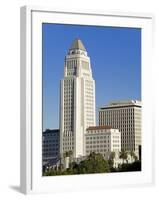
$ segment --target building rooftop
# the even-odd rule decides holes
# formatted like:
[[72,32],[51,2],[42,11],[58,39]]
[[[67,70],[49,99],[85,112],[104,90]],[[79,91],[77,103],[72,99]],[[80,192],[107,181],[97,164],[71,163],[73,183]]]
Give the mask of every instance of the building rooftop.
[[86,51],[86,50],[81,40],[77,38],[78,39],[75,39],[71,46],[69,50],[78,49]]
[[91,126],[86,129],[87,130],[95,130],[108,129],[112,129],[112,126]]
[[120,101],[113,101],[106,105],[101,107],[100,109],[110,108],[125,107],[133,107],[131,106],[141,107],[142,106],[141,101],[137,100],[122,100]]

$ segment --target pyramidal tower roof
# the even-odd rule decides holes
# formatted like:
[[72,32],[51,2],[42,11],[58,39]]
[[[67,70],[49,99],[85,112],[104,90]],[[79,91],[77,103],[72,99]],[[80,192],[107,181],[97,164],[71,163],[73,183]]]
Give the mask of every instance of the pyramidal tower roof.
[[79,39],[75,39],[70,48],[70,50],[77,49],[83,50],[86,51],[86,50],[81,40]]

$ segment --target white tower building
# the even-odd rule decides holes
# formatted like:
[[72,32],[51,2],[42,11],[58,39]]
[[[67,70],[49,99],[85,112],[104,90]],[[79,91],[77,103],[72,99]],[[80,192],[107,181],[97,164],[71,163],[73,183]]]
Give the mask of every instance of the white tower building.
[[85,155],[85,137],[86,129],[90,126],[95,126],[95,82],[92,77],[92,72],[90,63],[90,59],[87,55],[87,52],[80,39],[76,39],[73,43],[68,52],[65,58],[64,77],[61,81],[60,112],[60,152],[62,156],[64,152],[73,151],[73,157],[77,158]]

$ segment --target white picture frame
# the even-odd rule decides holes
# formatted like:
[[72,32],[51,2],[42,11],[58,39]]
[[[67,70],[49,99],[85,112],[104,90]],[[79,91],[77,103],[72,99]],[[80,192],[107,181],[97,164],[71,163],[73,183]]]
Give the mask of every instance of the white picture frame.
[[[114,187],[152,185],[154,182],[154,140],[153,107],[154,99],[153,101],[152,68],[152,50],[153,28],[153,16],[150,14],[131,13],[127,12],[127,13],[100,11],[78,10],[72,10],[74,11],[60,9],[60,10],[42,7],[28,6],[21,7],[21,150],[21,192],[26,194],[31,193],[58,192],[63,191],[75,191],[93,189],[105,189],[109,187]],[[41,23],[49,23],[95,25],[110,26],[133,27],[142,28],[142,98],[143,102],[142,121],[142,172],[118,173],[99,174],[87,175],[79,175],[52,177],[42,177],[41,165],[42,155],[42,139],[41,135],[42,131],[41,127],[42,119],[42,71],[42,63],[41,59],[42,55],[42,44],[41,40],[42,34]]]

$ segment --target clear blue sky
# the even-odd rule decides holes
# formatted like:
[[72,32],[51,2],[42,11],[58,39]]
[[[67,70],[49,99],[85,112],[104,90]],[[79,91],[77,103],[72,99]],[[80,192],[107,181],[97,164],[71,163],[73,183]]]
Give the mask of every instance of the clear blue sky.
[[86,49],[91,60],[91,64],[93,75],[96,85],[96,110],[101,106],[102,106],[113,100],[121,100],[136,99],[141,100],[141,29],[137,28],[102,27],[96,26],[65,25],[60,24],[42,24],[43,44],[43,129],[50,128],[59,128],[59,101],[60,81],[63,77],[64,63],[64,58],[68,50],[75,38],[80,38],[82,41]]

